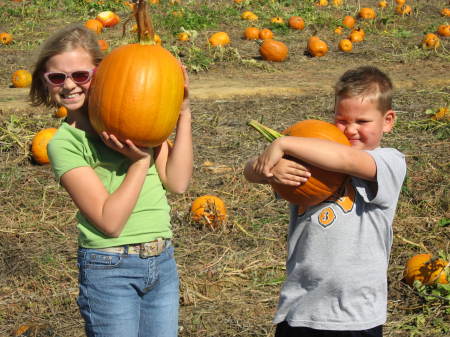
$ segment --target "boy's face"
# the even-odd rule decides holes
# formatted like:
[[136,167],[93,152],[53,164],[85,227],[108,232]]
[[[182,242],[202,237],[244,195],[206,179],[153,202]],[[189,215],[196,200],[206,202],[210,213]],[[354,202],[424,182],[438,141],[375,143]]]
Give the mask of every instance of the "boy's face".
[[383,134],[391,130],[395,121],[395,112],[391,109],[384,114],[379,111],[375,100],[370,98],[364,98],[360,96],[355,97],[349,97],[337,98],[335,105],[335,125],[346,135],[350,142],[352,147],[362,150],[371,150],[379,147]]

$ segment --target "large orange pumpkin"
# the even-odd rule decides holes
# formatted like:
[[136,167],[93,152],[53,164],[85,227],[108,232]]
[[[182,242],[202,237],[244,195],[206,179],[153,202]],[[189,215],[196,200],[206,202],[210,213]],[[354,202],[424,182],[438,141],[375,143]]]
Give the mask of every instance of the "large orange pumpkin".
[[[181,67],[176,58],[168,51],[159,45],[154,44],[154,31],[146,11],[147,2],[139,2],[137,13],[140,43],[125,45],[115,49],[107,55],[98,67],[90,88],[89,103],[89,117],[92,125],[98,133],[105,131],[113,134],[123,141],[130,138],[137,146],[154,147],[159,145],[166,140],[173,130],[177,121],[184,93],[184,79]],[[142,20],[145,13],[146,20]]]
[[432,254],[419,254],[412,257],[407,261],[406,266],[404,272],[404,278],[407,283],[411,286],[417,280],[426,285],[437,283],[445,284],[449,283],[449,282],[445,268],[448,267],[448,263],[442,259],[438,258],[433,258]]
[[[279,196],[288,201],[306,208],[314,206],[327,199],[337,192],[343,184],[347,176],[343,174],[327,171],[310,165],[306,165],[309,169],[311,173],[311,177],[303,184],[297,187],[274,183],[270,184]],[[337,142],[344,145],[350,146],[348,139],[335,125],[321,120],[303,120],[291,126],[282,132],[284,134],[290,136],[307,137],[324,139]]]
[[46,128],[36,133],[32,140],[31,151],[32,156],[36,163],[43,165],[48,164],[49,160],[47,152],[47,146],[49,142],[53,137],[57,130],[56,128]]

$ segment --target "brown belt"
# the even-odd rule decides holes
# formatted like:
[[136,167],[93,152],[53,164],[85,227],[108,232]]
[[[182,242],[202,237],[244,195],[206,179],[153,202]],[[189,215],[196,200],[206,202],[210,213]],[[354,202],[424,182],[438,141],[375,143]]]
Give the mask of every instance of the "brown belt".
[[158,239],[148,242],[136,244],[125,245],[112,247],[100,248],[94,249],[97,250],[107,252],[126,254],[138,254],[142,258],[146,258],[159,255],[163,252],[165,248],[171,245],[171,239],[158,238]]

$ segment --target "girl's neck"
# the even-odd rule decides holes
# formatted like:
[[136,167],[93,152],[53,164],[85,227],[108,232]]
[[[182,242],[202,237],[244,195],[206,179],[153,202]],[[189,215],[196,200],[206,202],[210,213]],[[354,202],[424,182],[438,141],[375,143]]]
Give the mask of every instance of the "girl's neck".
[[89,120],[88,116],[88,112],[84,109],[76,110],[70,111],[66,119],[66,121],[69,125],[73,127],[84,131],[87,133],[92,134],[96,134],[96,132],[93,128]]

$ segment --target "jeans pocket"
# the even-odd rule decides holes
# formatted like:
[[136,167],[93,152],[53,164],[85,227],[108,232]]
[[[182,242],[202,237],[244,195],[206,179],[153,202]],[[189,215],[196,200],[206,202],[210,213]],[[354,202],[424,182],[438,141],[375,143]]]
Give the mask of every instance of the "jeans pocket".
[[122,260],[121,254],[104,252],[93,249],[83,249],[83,252],[78,254],[78,263],[81,269],[112,269],[117,267],[121,264]]

